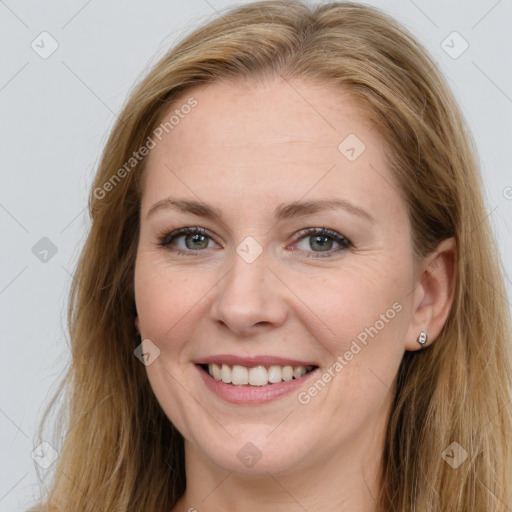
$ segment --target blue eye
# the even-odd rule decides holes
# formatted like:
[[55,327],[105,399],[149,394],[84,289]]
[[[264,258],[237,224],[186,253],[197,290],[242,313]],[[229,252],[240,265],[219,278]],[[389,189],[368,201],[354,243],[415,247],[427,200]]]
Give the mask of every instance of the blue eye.
[[[181,254],[188,252],[205,249],[207,249],[209,241],[211,241],[210,237],[206,234],[206,230],[204,228],[194,227],[186,227],[165,235],[158,244],[164,247],[173,245],[177,245],[177,248],[172,249]],[[184,248],[179,246],[175,241],[183,238],[185,246]]]
[[[349,248],[353,246],[353,245],[347,238],[332,230],[323,227],[321,228],[309,228],[300,232],[299,235],[303,235],[298,240],[298,242],[306,242],[306,248],[299,247],[300,250],[308,252],[308,249],[312,249],[314,253],[318,253],[311,257],[328,257],[334,254]],[[333,249],[334,244],[338,244],[338,247]]]
[[[299,247],[300,251],[305,252],[312,252],[313,256],[307,257],[328,257],[354,246],[353,244],[344,236],[332,230],[323,227],[321,228],[309,228],[299,232],[296,244],[309,241],[305,247]],[[204,228],[196,227],[185,227],[167,234],[159,239],[159,245],[175,252],[181,255],[192,256],[205,249],[212,248],[217,245]],[[179,240],[182,240],[184,245],[180,245]],[[215,245],[210,247],[210,242]],[[333,248],[334,244],[338,246]]]

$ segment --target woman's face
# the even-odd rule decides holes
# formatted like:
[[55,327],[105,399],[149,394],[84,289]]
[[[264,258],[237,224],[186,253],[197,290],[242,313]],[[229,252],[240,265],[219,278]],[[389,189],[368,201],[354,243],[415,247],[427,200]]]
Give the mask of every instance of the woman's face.
[[[392,398],[394,381],[404,350],[413,349],[418,331],[414,321],[417,274],[413,261],[410,228],[406,207],[386,166],[381,139],[347,93],[325,86],[296,81],[288,83],[277,79],[266,84],[218,83],[194,89],[164,117],[176,116],[148,155],[141,207],[141,226],[135,272],[136,325],[144,341],[149,381],[162,409],[186,439],[187,450],[198,460],[232,471],[256,474],[284,472],[319,465],[339,453],[355,470],[382,448],[382,434]],[[182,228],[200,228],[197,233],[176,233]]]

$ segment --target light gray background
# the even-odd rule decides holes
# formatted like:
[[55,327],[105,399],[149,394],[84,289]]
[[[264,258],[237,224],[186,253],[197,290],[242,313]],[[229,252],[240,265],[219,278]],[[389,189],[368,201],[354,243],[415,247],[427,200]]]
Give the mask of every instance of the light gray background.
[[[88,191],[105,139],[135,79],[173,42],[226,6],[236,5],[228,0],[149,1],[51,0],[0,0],[0,130],[1,158],[0,221],[2,240],[0,256],[0,303],[2,338],[0,409],[1,468],[0,473],[0,511],[24,511],[38,491],[38,473],[31,455],[36,445],[34,439],[42,411],[70,359],[65,338],[67,294],[74,266],[89,224],[86,208]],[[500,243],[501,254],[509,275],[512,267],[511,221],[512,217],[512,177],[509,162],[512,109],[512,78],[510,49],[512,45],[512,0],[486,0],[469,2],[464,0],[384,0],[368,2],[384,9],[408,27],[431,51],[454,91],[473,131],[482,163],[488,212]],[[48,237],[58,250],[43,263],[31,250],[42,237]],[[33,40],[39,52],[51,50],[51,39],[39,35],[45,30],[59,43],[56,51],[44,60],[31,46]],[[456,59],[464,42],[451,32],[457,31],[470,47]],[[512,283],[508,280],[509,298]]]

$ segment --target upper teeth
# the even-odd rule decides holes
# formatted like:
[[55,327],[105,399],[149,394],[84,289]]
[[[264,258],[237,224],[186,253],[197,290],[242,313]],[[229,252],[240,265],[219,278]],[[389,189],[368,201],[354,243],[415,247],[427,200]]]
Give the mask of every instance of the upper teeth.
[[236,385],[244,385],[263,386],[269,383],[279,383],[283,381],[289,381],[295,378],[300,378],[313,368],[313,366],[299,366],[293,367],[289,365],[284,366],[272,365],[268,367],[262,366],[258,366],[249,368],[244,366],[236,365],[218,364],[214,363],[208,365],[209,374],[214,378],[219,381]]

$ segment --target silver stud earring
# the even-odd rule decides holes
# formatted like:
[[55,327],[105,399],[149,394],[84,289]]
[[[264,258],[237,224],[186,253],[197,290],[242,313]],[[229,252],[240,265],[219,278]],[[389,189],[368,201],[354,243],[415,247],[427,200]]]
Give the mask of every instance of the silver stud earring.
[[428,339],[428,335],[423,331],[421,331],[419,337],[418,335],[417,342],[423,347],[427,343]]

